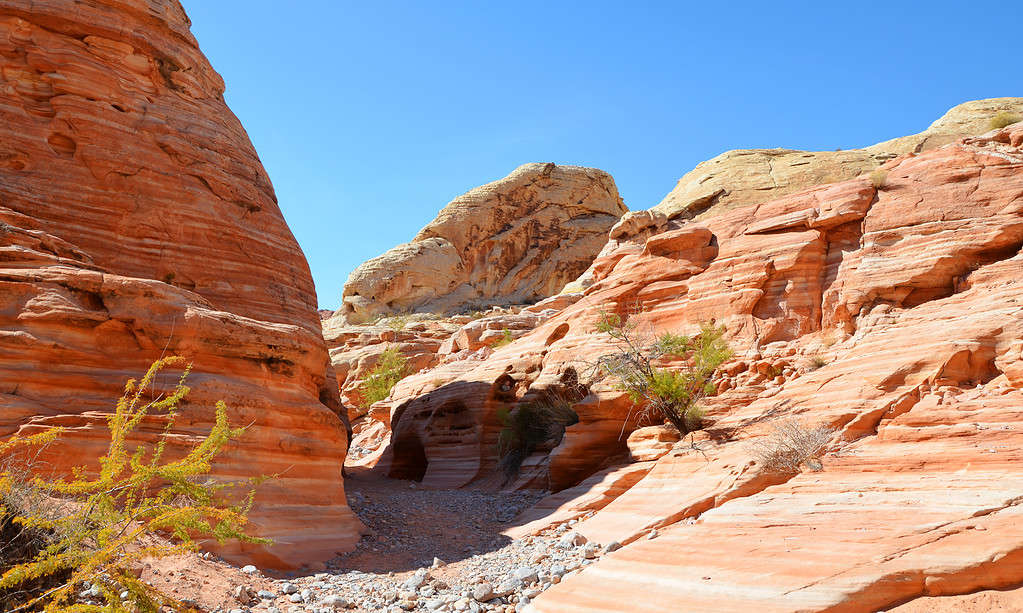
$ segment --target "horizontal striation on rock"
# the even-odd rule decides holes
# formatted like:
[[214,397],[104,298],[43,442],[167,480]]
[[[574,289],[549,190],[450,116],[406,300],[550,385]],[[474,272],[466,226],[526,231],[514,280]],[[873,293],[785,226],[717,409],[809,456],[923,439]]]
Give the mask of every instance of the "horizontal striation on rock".
[[[1023,400],[1020,224],[1023,219],[1023,125],[1013,126],[886,161],[883,183],[864,177],[803,190],[695,222],[633,223],[641,232],[612,239],[590,267],[585,287],[552,301],[544,319],[509,344],[474,354],[448,354],[438,365],[404,379],[374,413],[390,430],[388,443],[374,458],[374,470],[436,487],[543,487],[558,492],[521,517],[508,534],[520,537],[572,519],[590,542],[626,545],[553,587],[528,605],[535,611],[613,611],[625,600],[639,610],[872,611],[914,599],[1009,587],[1023,579],[1023,540],[993,537],[1019,519],[1021,425],[1015,407]],[[611,347],[594,326],[602,309],[628,317],[647,333],[696,331],[700,322],[712,319],[728,329],[735,356],[714,380],[718,395],[705,403],[711,427],[678,443],[634,419],[634,406],[612,383],[588,377],[594,359]],[[524,460],[518,476],[506,482],[499,473],[500,412],[527,404],[547,392],[581,388],[583,396],[572,405],[579,417],[554,448],[540,448]],[[823,470],[784,475],[763,469],[752,448],[787,419],[836,429]]]
[[[189,30],[189,21],[177,0],[3,0],[0,9],[0,436],[62,425],[67,433],[47,457],[56,471],[94,462],[107,443],[106,419],[128,378],[137,378],[161,355],[180,354],[192,362],[191,391],[171,440],[172,454],[194,445],[212,424],[214,402],[224,400],[233,424],[247,426],[246,434],[226,451],[213,476],[228,479],[280,474],[260,488],[252,515],[252,531],[275,540],[271,547],[229,545],[219,550],[230,557],[274,568],[321,563],[355,544],[363,527],[346,506],[340,468],[348,445],[333,372],[323,340],[309,268],[277,205],[272,186],[241,124],[223,103],[224,82],[203,56]],[[158,416],[142,425],[139,440],[153,440],[162,430]]]

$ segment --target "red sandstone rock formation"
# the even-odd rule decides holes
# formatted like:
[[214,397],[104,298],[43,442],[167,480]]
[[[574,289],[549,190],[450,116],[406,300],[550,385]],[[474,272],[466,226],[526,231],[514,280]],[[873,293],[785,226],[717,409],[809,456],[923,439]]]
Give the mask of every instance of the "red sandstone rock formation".
[[[710,405],[715,421],[700,454],[680,444],[637,483],[576,528],[593,541],[632,543],[544,594],[533,604],[533,611],[614,611],[625,598],[633,611],[876,611],[922,596],[945,596],[1018,585],[1023,576],[1023,534],[1014,528],[1023,512],[1021,355],[1023,242],[1023,125],[887,163],[889,182],[877,192],[861,180],[820,188],[705,220],[719,244],[719,255],[701,273],[680,281],[670,295],[649,289],[656,279],[628,275],[651,256],[625,254],[593,287],[593,293],[646,298],[645,311],[664,325],[681,326],[712,314],[735,331],[737,348],[758,342],[757,355],[735,362],[732,387]],[[787,475],[766,473],[754,460],[749,441],[771,434],[770,423],[787,417],[839,429],[822,471]],[[771,382],[759,366],[769,362],[773,372],[791,371]],[[561,501],[560,519],[572,517],[571,502]],[[812,356],[825,364],[814,371],[805,364]],[[575,516],[594,507],[582,497]]]
[[[546,390],[584,389],[585,397],[573,406],[580,417],[556,448],[533,454],[510,486],[563,490],[525,515],[512,534],[525,534],[556,522],[594,514],[576,527],[592,541],[627,545],[536,599],[532,611],[617,612],[626,601],[634,611],[873,611],[923,596],[942,596],[1016,585],[1023,579],[1023,534],[1014,528],[1023,512],[1022,433],[1023,338],[1023,123],[996,132],[888,161],[886,182],[877,189],[867,177],[821,186],[684,225],[651,226],[612,242],[588,270],[588,286],[532,331],[486,356],[449,362],[400,381],[386,407],[392,434],[374,469],[439,487],[503,485],[497,470],[498,412],[535,399]],[[663,438],[650,429],[628,438],[637,425],[632,405],[610,382],[590,379],[586,368],[610,345],[593,327],[601,308],[627,315],[652,331],[692,332],[710,318],[727,327],[736,355],[715,382],[721,395],[706,403],[712,426],[665,453]],[[837,430],[820,472],[778,474],[758,465],[752,442],[772,436],[772,426],[789,418]]]
[[[214,401],[224,399],[233,422],[249,429],[215,469],[224,478],[280,473],[281,477],[262,487],[252,516],[254,532],[276,540],[272,548],[225,552],[269,567],[320,562],[353,545],[361,526],[346,506],[340,470],[347,443],[334,378],[320,331],[312,281],[304,258],[281,215],[269,180],[241,125],[223,102],[224,83],[200,52],[181,6],[175,0],[0,1],[0,340],[0,435],[58,425],[68,429],[66,440],[51,458],[59,467],[87,463],[103,449],[105,419],[127,378],[140,375],[161,354],[180,354],[192,360],[191,393],[173,441],[187,447],[208,429]],[[156,422],[142,430],[149,438],[161,432]]]

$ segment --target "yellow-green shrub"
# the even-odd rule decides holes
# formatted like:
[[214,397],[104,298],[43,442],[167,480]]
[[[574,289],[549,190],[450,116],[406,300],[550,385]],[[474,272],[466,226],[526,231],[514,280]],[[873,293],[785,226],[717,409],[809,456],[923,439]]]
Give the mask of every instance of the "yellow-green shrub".
[[362,403],[362,407],[367,409],[376,402],[386,399],[397,382],[407,376],[406,359],[395,346],[382,352],[379,357],[376,365],[370,371],[359,387]]
[[[617,380],[619,388],[629,394],[631,400],[644,410],[674,425],[682,435],[701,429],[704,414],[699,405],[702,399],[715,393],[711,380],[717,368],[732,355],[724,339],[725,328],[707,324],[702,325],[699,334],[692,337],[666,333],[649,340],[642,338],[635,327],[616,314],[602,313],[596,331],[609,335],[616,345],[615,351],[601,356],[596,363],[597,368]],[[656,365],[663,358],[682,358],[680,367],[668,368]]]
[[[131,567],[144,558],[161,558],[198,549],[197,539],[213,537],[222,542],[232,539],[253,543],[269,543],[246,534],[244,530],[253,495],[252,486],[233,496],[228,490],[239,483],[219,483],[208,478],[214,460],[228,442],[240,436],[245,429],[230,428],[224,403],[216,404],[215,423],[206,437],[180,459],[165,459],[166,446],[179,406],[190,390],[184,383],[189,371],[186,367],[171,392],[161,395],[153,391],[155,377],[164,367],[184,365],[183,358],[171,357],[155,361],[140,382],[129,381],[108,422],[110,441],[106,454],[99,458],[99,470],[78,467],[69,478],[47,480],[31,474],[26,459],[61,435],[59,428],[28,437],[13,436],[0,444],[0,456],[7,458],[0,475],[0,521],[4,526],[39,535],[41,546],[21,559],[0,559],[0,605],[8,612],[41,610],[51,613],[79,613],[133,611],[156,611],[164,603],[183,611],[179,602],[137,579]],[[160,417],[165,423],[164,434],[152,449],[144,445],[132,446],[128,440],[148,414]],[[99,591],[95,604],[83,604],[77,594],[86,582]]]

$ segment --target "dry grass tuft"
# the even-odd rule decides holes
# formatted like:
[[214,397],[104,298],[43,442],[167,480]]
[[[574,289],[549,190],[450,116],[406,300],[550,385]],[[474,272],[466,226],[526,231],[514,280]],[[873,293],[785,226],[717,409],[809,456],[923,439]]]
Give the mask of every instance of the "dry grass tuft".
[[988,126],[989,130],[1000,129],[1012,124],[1023,121],[1023,116],[1005,111],[998,111],[990,120]]
[[811,429],[794,420],[788,420],[775,425],[772,433],[750,444],[752,455],[767,471],[783,473],[798,473],[804,465],[818,472],[823,468],[820,458],[826,453],[836,430],[829,426],[820,426]]
[[874,171],[870,174],[870,182],[877,190],[883,189],[887,186],[888,172],[884,170],[879,169]]

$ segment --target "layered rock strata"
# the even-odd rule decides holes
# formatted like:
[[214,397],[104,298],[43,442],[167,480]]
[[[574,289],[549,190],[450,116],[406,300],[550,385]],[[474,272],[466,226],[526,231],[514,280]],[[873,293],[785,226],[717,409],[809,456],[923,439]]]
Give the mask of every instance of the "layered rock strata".
[[[273,547],[227,547],[225,555],[270,567],[320,563],[354,544],[362,527],[346,507],[340,469],[347,445],[334,376],[320,332],[313,285],[305,259],[283,219],[272,188],[245,131],[223,101],[224,83],[200,52],[182,7],[174,0],[5,1],[0,3],[0,308],[0,436],[62,425],[67,433],[48,458],[56,470],[93,462],[106,447],[106,417],[129,377],[138,377],[160,355],[179,354],[192,361],[191,392],[170,440],[174,453],[190,448],[210,428],[215,400],[225,400],[231,421],[248,429],[214,469],[217,479],[281,475],[260,488],[252,518],[252,531],[275,540]],[[140,438],[151,441],[163,430],[159,416],[140,427]]]
[[1023,116],[1023,98],[995,98],[966,102],[953,108],[921,133],[890,140],[861,149],[826,151],[802,151],[786,149],[761,149],[733,150],[701,163],[681,178],[675,187],[651,212],[670,218],[705,218],[733,208],[759,204],[813,186],[847,180],[872,171],[888,160],[899,155],[929,151],[964,137],[978,135],[988,131],[992,120],[1000,113]]
[[[1023,542],[1011,529],[1021,510],[1019,405],[1023,400],[1021,249],[1023,245],[1023,123],[885,162],[883,182],[866,176],[804,190],[694,222],[644,226],[640,235],[621,235],[592,263],[588,287],[565,298],[537,328],[480,358],[452,360],[402,380],[378,411],[391,429],[373,470],[437,487],[544,487],[559,492],[522,517],[511,535],[531,534],[555,523],[592,516],[574,527],[592,542],[626,546],[556,585],[529,606],[536,611],[613,611],[625,600],[638,610],[872,611],[926,596],[939,597],[1010,587],[1023,580]],[[593,360],[610,349],[609,340],[594,329],[601,310],[619,313],[651,336],[664,331],[691,333],[708,319],[726,327],[736,356],[713,380],[719,395],[706,403],[710,426],[699,435],[676,442],[659,427],[641,429],[634,407],[612,382],[593,375]],[[578,393],[572,405],[579,418],[552,447],[538,447],[510,482],[499,471],[501,415],[552,393]],[[834,429],[820,471],[782,472],[765,469],[754,443],[774,440],[777,425],[791,422]]]

